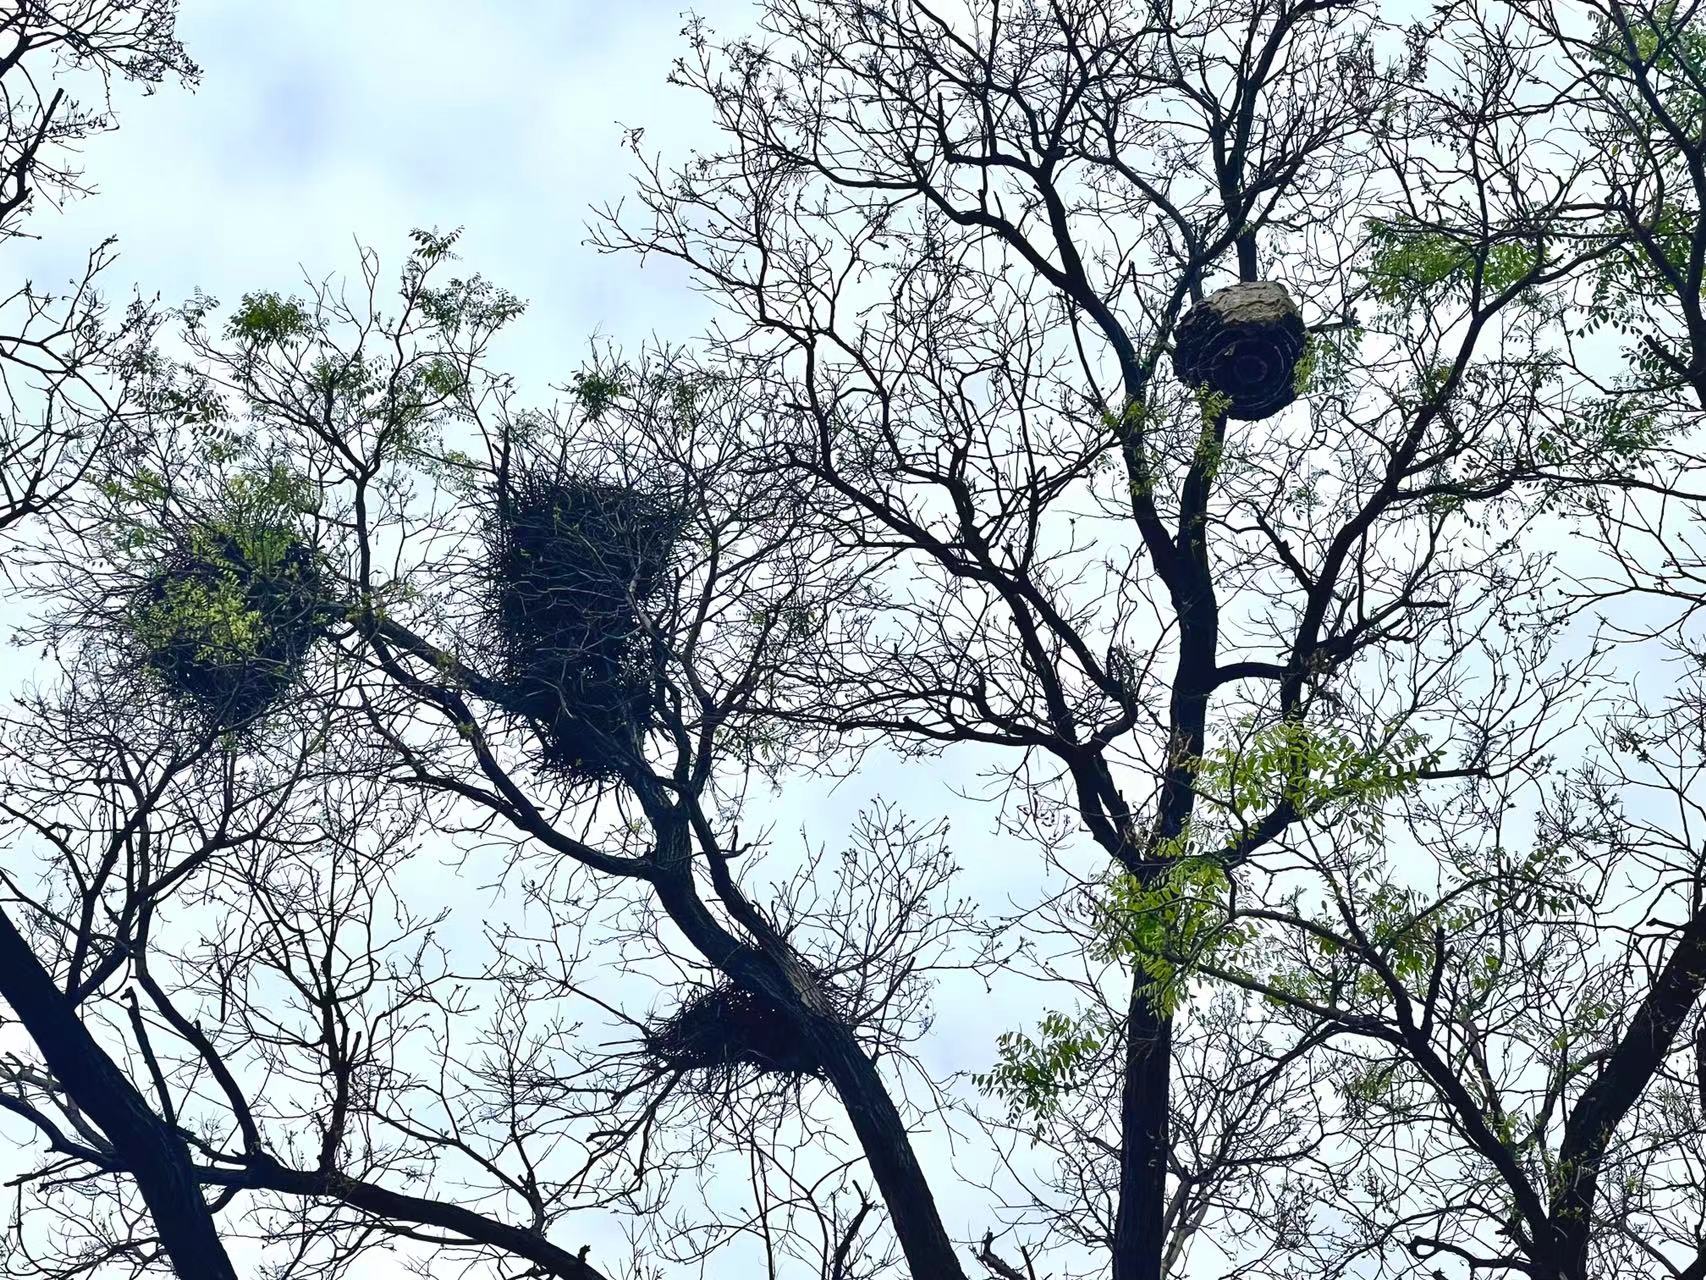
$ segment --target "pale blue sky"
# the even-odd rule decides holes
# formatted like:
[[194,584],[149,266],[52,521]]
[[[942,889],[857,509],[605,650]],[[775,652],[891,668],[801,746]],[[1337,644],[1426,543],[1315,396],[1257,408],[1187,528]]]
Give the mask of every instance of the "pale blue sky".
[[[12,263],[46,285],[69,274],[90,244],[116,232],[123,255],[108,290],[134,283],[172,303],[198,287],[228,302],[250,288],[291,286],[305,267],[317,274],[352,266],[354,236],[395,259],[411,226],[465,227],[464,263],[530,300],[531,312],[502,349],[503,363],[531,387],[565,375],[595,331],[633,341],[648,333],[686,338],[708,312],[669,265],[598,256],[583,245],[589,206],[623,196],[633,161],[621,148],[622,125],[645,126],[647,146],[678,157],[705,135],[702,113],[687,92],[665,87],[670,60],[684,49],[680,1],[489,0],[477,5],[436,0],[294,0],[266,5],[234,0],[185,0],[179,30],[205,75],[195,94],[168,87],[150,96],[119,94],[120,129],[89,144],[85,164],[99,194],[36,221],[40,243],[12,248]],[[697,8],[722,30],[746,28],[753,10],[746,0],[709,0]]]

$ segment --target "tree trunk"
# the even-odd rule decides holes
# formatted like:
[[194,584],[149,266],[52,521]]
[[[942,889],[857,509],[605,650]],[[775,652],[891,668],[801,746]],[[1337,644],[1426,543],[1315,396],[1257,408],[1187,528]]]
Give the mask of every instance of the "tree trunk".
[[1121,1144],[1120,1175],[1113,1244],[1112,1280],[1161,1280],[1165,1245],[1164,1212],[1169,1149],[1169,1095],[1171,1056],[1171,1018],[1154,1005],[1145,975],[1139,973],[1134,979],[1127,1019],[1127,1036],[1121,1104]]
[[181,1280],[236,1280],[236,1274],[219,1237],[182,1138],[160,1118],[82,1024],[74,1009],[4,912],[0,910],[0,992],[31,1035],[56,1080],[111,1141],[117,1160],[134,1178],[155,1223],[161,1245]]
[[889,1096],[874,1065],[845,1026],[826,1019],[812,1019],[811,1042],[852,1123],[907,1260],[913,1280],[962,1280],[963,1272],[956,1250],[941,1220],[931,1188],[916,1159],[905,1124]]
[[1556,1232],[1548,1253],[1560,1280],[1588,1280],[1588,1266],[1600,1170],[1613,1133],[1659,1072],[1689,1014],[1706,988],[1706,910],[1697,910],[1687,921],[1675,946],[1597,1076],[1584,1091],[1567,1119],[1557,1162],[1563,1173],[1549,1212]]

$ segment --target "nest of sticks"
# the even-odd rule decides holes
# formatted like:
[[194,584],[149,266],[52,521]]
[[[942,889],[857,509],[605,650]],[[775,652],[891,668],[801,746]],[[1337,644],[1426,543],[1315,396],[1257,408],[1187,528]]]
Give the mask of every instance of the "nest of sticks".
[[746,1071],[773,1076],[805,1077],[820,1074],[820,1067],[790,1019],[769,1001],[726,983],[703,990],[645,1029],[643,1040],[644,1051],[658,1066],[680,1073],[699,1073],[722,1080]]
[[508,708],[533,723],[543,746],[543,764],[569,776],[590,781],[617,778],[637,761],[654,704],[656,661],[642,611],[661,583],[684,523],[677,507],[657,495],[587,477],[534,472],[512,479],[499,495],[488,529],[484,569],[488,582],[488,645],[495,673],[508,692]]

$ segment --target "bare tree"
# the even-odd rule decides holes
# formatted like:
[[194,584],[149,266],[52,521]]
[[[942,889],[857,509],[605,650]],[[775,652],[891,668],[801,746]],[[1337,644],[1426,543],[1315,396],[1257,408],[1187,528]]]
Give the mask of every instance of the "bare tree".
[[[90,253],[81,277],[63,297],[40,292],[27,282],[0,301],[0,531],[45,509],[79,480],[127,420],[127,387],[145,358],[153,318],[139,302],[113,327],[96,292],[96,278],[113,260],[109,241]],[[0,243],[18,237],[40,201],[56,205],[84,190],[71,158],[79,142],[110,125],[106,114],[82,106],[63,80],[76,74],[109,98],[114,78],[154,85],[170,74],[190,81],[197,72],[174,37],[175,0],[152,0],[142,5],[79,1],[65,4],[24,0],[0,16],[0,110]],[[160,1246],[183,1276],[235,1276],[190,1171],[184,1143],[157,1116],[77,1018],[75,999],[57,985],[9,916],[0,912],[0,947],[5,974],[0,991],[39,1047],[60,1083],[81,1101],[81,1111],[98,1125],[115,1161],[133,1174],[154,1220]]]
[[[1314,842],[1299,855],[1321,888],[1254,895],[1229,914],[1263,944],[1207,962],[1210,970],[1280,1006],[1332,1047],[1357,1156],[1345,1162],[1347,1213],[1361,1225],[1350,1251],[1388,1259],[1396,1275],[1415,1267],[1570,1278],[1615,1274],[1699,1274],[1700,1239],[1687,1225],[1700,1204],[1694,1164],[1701,1120],[1690,1024],[1706,974],[1702,961],[1699,850],[1686,834],[1698,820],[1699,692],[1690,688],[1657,713],[1636,704],[1606,719],[1601,751],[1585,765],[1563,769],[1535,826],[1514,814],[1513,790],[1467,791],[1446,803],[1415,807],[1400,839],[1370,833],[1352,845]],[[1404,857],[1417,848],[1430,855],[1426,881],[1404,871]]]
[[[1532,642],[1577,622],[1589,664],[1616,662],[1615,679],[1635,684],[1653,666],[1678,673],[1673,691],[1658,701],[1593,681],[1582,686],[1591,742],[1569,732],[1545,787],[1473,784],[1444,802],[1410,804],[1401,838],[1370,828],[1356,841],[1306,850],[1316,889],[1276,881],[1229,912],[1229,929],[1260,931],[1268,962],[1230,954],[1210,964],[1222,977],[1281,1006],[1343,1054],[1347,1112],[1368,1168],[1352,1207],[1366,1251],[1388,1258],[1394,1274],[1514,1274],[1574,1280],[1609,1274],[1706,1275],[1698,1153],[1703,1110],[1699,997],[1706,988],[1706,890],[1697,835],[1701,759],[1697,572],[1699,287],[1703,255],[1700,123],[1706,116],[1701,37],[1694,5],[1542,5],[1512,16],[1510,42],[1536,52],[1537,116],[1592,142],[1590,191],[1578,225],[1605,244],[1569,314],[1626,340],[1620,353],[1572,345],[1569,369],[1578,390],[1568,429],[1548,439],[1541,458],[1562,480],[1582,456],[1610,447],[1621,457],[1612,486],[1553,493],[1576,541],[1542,594],[1510,619]],[[1557,688],[1573,681],[1550,663],[1534,669]],[[1423,876],[1402,866],[1422,853]]]
[[[1700,854],[1688,834],[1696,823],[1700,693],[1689,675],[1658,706],[1630,696],[1611,708],[1588,760],[1558,779],[1520,858],[1496,847],[1509,827],[1498,806],[1426,813],[1412,832],[1445,868],[1437,893],[1351,891],[1340,871],[1328,922],[1287,917],[1329,951],[1345,920],[1351,942],[1324,1021],[1401,1052],[1401,1065],[1368,1059],[1359,1071],[1358,1109],[1389,1133],[1427,1128],[1438,1147],[1448,1125],[1457,1187],[1431,1183],[1412,1200],[1413,1162],[1387,1182],[1409,1216],[1389,1229],[1415,1259],[1452,1260],[1475,1271],[1570,1277],[1631,1272],[1702,1274],[1698,1167],[1697,1002],[1706,983]],[[1584,447],[1614,440],[1629,462],[1615,489],[1575,493],[1565,506],[1583,537],[1563,573],[1564,596],[1536,612],[1547,626],[1574,617],[1593,624],[1593,651],[1618,655],[1626,672],[1656,661],[1696,667],[1694,519],[1700,398],[1700,283],[1703,259],[1700,125],[1706,105],[1698,11],[1689,4],[1542,5],[1521,14],[1512,38],[1544,51],[1552,118],[1592,144],[1590,222],[1608,246],[1579,305],[1586,334],[1603,329],[1627,341],[1619,359],[1584,342],[1570,366],[1583,388],[1571,432],[1552,441],[1547,458],[1559,466]],[[1317,978],[1336,961],[1306,963]]]
[[[89,190],[76,163],[77,147],[90,136],[113,127],[111,96],[114,81],[153,87],[171,76],[192,83],[199,72],[175,36],[176,0],[116,3],[111,0],[19,0],[0,16],[0,244],[25,235],[43,205],[55,208]],[[0,530],[41,509],[80,477],[130,413],[126,388],[137,375],[153,325],[150,311],[138,302],[114,322],[98,292],[98,279],[114,261],[111,240],[91,251],[81,274],[62,295],[28,283],[4,286],[0,300]]]
[[[1047,843],[1061,838],[1049,815],[1067,812],[1116,865],[1117,895],[1142,916],[1172,912],[1188,878],[1217,885],[1309,828],[1339,820],[1337,792],[1285,786],[1219,812],[1200,807],[1203,760],[1270,751],[1309,773],[1437,779],[1521,768],[1535,725],[1521,684],[1485,702],[1467,692],[1464,657],[1498,637],[1503,602],[1536,585],[1520,496],[1563,409],[1551,316],[1574,273],[1606,250],[1605,230],[1588,222],[1580,139],[1542,137],[1524,104],[1548,86],[1507,22],[1474,6],[1438,6],[1426,24],[1395,30],[1358,3],[973,5],[951,17],[933,5],[766,3],[760,37],[721,43],[700,26],[676,79],[703,98],[725,145],[674,171],[649,166],[638,212],[613,212],[601,244],[684,259],[729,313],[721,353],[800,416],[785,464],[873,566],[873,602],[834,623],[825,663],[802,677],[834,710],[818,722],[933,749],[961,742],[1006,748],[1015,825]],[[1171,1243],[1169,1102],[1177,992],[1137,965],[1117,1034],[1123,1056],[1121,1103],[1111,1128],[1117,1208],[1102,1244],[1117,1280],[1156,1280],[1178,1251]],[[1283,283],[1302,305],[1303,355],[1278,333],[1239,349],[1267,399],[1254,407],[1197,370],[1195,347],[1225,284]],[[1572,456],[1572,481],[1605,475],[1615,449],[1605,443]],[[1510,524],[1498,538],[1476,532],[1477,507]],[[1308,408],[1270,416],[1301,391]]]
[[[409,1118],[422,1115],[420,1067],[434,1063],[430,1045],[468,1010],[468,997],[430,939],[436,919],[412,916],[393,882],[417,835],[416,815],[367,783],[358,734],[338,732],[335,695],[239,731],[188,713],[118,655],[85,648],[62,696],[35,701],[5,727],[7,898],[28,929],[28,947],[8,923],[9,956],[26,957],[0,985],[42,1054],[7,1057],[0,1105],[33,1125],[49,1145],[42,1164],[19,1179],[34,1200],[14,1221],[19,1263],[38,1275],[69,1276],[120,1263],[145,1271],[164,1251],[177,1275],[235,1275],[221,1240],[247,1235],[290,1242],[281,1274],[333,1274],[367,1249],[401,1236],[521,1260],[543,1275],[598,1280],[585,1255],[547,1240],[548,1211],[526,1226],[457,1197],[411,1194],[420,1169],[459,1158],[497,1168],[475,1137],[409,1131]],[[136,1220],[133,1184],[157,1226]],[[352,745],[329,751],[330,736]]]
[[[383,966],[376,941],[350,955],[340,938],[369,929],[380,899],[406,910],[383,860],[370,874],[385,893],[348,904],[250,872],[222,910],[256,920],[148,989],[160,1019],[151,1055],[220,1081],[240,1150],[199,1140],[208,1185],[334,1202],[332,1214],[292,1229],[343,1259],[389,1232],[474,1247],[573,1277],[595,1273],[544,1234],[576,1202],[630,1211],[663,1252],[684,1258],[756,1239],[775,1274],[792,1256],[850,1280],[886,1265],[863,1175],[875,1182],[902,1250],[916,1254],[933,1213],[908,1126],[943,1103],[906,1048],[922,1029],[930,973],[965,961],[978,926],[951,894],[951,862],[937,830],[886,810],[869,814],[839,862],[818,850],[770,884],[757,869],[766,840],[741,828],[747,789],[790,768],[798,754],[773,720],[782,670],[810,645],[842,572],[810,511],[769,473],[762,400],[669,354],[589,365],[553,412],[520,412],[485,347],[520,304],[478,279],[444,279],[452,238],[422,233],[403,274],[400,307],[385,306],[371,255],[354,287],[247,296],[220,333],[203,307],[186,312],[193,360],[152,384],[157,428],[142,451],[108,460],[100,485],[58,508],[31,571],[62,605],[47,633],[125,691],[121,703],[216,740],[232,765],[271,758],[285,705],[325,708],[279,745],[292,775],[360,779],[371,801],[321,799],[347,815],[299,836],[277,814],[208,867],[295,855],[340,882],[341,850],[375,825],[369,802],[502,849],[521,918],[491,932],[496,958],[484,973],[408,977],[409,1034],[385,1029],[367,994]],[[670,991],[665,1010],[621,1015],[633,1034],[598,1053],[534,1010],[598,999],[581,975],[575,904],[590,896],[618,920],[599,922],[605,948]],[[754,1221],[670,1228],[658,1215],[660,1186],[706,1163],[705,1132],[756,1161]],[[520,1205],[527,1225],[393,1190],[393,1179],[443,1165],[485,1183],[494,1204]],[[268,1109],[283,1097],[325,1131],[313,1169],[263,1146]],[[327,1079],[335,1094],[318,1102],[250,1090],[233,1064],[247,1060],[262,1079]],[[270,970],[319,1012],[308,1028],[251,994]],[[251,1024],[232,1042],[192,1034],[195,1008],[213,1005]],[[812,1141],[845,1123],[861,1157],[813,1169]],[[458,987],[492,994],[489,1039],[469,1042]]]

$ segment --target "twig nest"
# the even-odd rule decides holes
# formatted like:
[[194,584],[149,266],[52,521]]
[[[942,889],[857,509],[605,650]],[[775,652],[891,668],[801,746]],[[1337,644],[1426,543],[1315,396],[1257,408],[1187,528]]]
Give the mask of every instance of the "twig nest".
[[510,709],[531,721],[540,735],[544,763],[574,778],[599,780],[617,777],[633,759],[650,718],[654,679],[641,608],[656,590],[683,524],[679,510],[655,495],[585,477],[536,474],[518,477],[500,497],[488,535],[489,623],[499,677],[510,691]]
[[1181,319],[1175,335],[1174,369],[1180,380],[1193,388],[1204,387],[1226,399],[1228,417],[1254,421],[1272,415],[1296,399],[1295,377],[1306,345],[1306,334],[1299,311],[1282,284],[1275,282],[1238,283],[1213,293]]
[[729,984],[706,989],[684,1003],[668,1016],[649,1025],[644,1035],[645,1052],[660,1065],[679,1072],[725,1073],[743,1068],[771,1075],[814,1075],[820,1068],[785,1015],[766,1000]]
[[331,617],[320,598],[319,567],[314,553],[287,528],[236,522],[206,524],[188,532],[152,567],[130,603],[130,626],[144,663],[172,697],[194,709],[208,724],[225,730],[248,724],[274,706],[299,677],[312,644],[328,629]]

